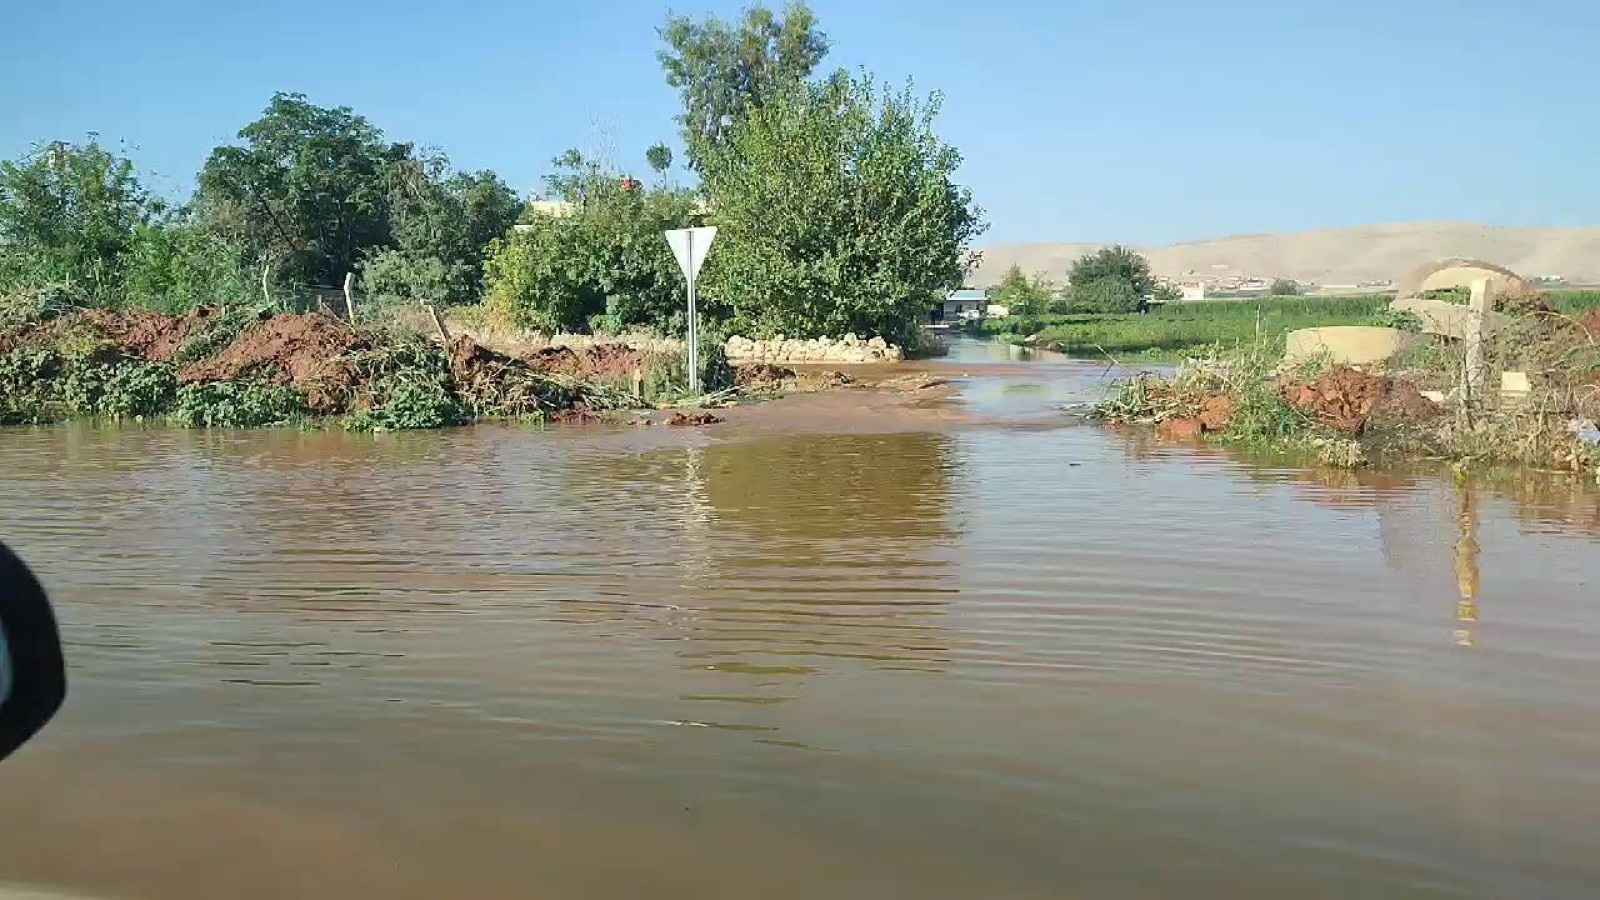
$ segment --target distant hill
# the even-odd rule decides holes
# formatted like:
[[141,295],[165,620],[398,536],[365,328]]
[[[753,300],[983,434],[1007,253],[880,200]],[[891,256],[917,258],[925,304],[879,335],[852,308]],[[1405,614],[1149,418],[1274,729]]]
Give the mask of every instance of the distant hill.
[[[1177,278],[1187,273],[1216,278],[1244,276],[1291,279],[1323,285],[1348,285],[1376,281],[1396,281],[1422,263],[1448,257],[1478,258],[1504,265],[1526,277],[1561,276],[1573,283],[1600,283],[1600,227],[1499,227],[1462,223],[1408,223],[1329,229],[1301,233],[1245,235],[1138,249],[1150,259],[1156,274]],[[967,279],[970,287],[987,287],[996,283],[1013,262],[1029,273],[1042,272],[1062,281],[1072,260],[1103,245],[1084,243],[1001,244],[983,249],[982,266]]]

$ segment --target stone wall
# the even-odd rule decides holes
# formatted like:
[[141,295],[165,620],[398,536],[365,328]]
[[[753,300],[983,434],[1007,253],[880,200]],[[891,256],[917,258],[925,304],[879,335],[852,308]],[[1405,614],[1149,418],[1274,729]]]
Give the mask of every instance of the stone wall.
[[740,363],[755,362],[777,364],[815,363],[867,363],[900,361],[905,357],[901,348],[888,344],[881,336],[862,341],[854,334],[847,334],[841,339],[806,339],[786,338],[781,335],[769,340],[753,340],[738,336],[730,337],[723,347],[729,362]]

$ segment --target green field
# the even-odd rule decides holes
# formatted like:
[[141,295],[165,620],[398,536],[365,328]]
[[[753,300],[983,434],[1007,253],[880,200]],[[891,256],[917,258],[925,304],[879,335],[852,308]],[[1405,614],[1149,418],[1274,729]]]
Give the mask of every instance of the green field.
[[985,321],[984,330],[1016,343],[1036,333],[1035,345],[1078,356],[1139,356],[1147,358],[1180,358],[1217,344],[1235,344],[1254,339],[1258,331],[1276,336],[1299,328],[1329,325],[1372,324],[1389,299],[1381,296],[1320,299],[1296,297],[1203,302],[1160,306],[1145,314],[1084,314],[1050,315],[1028,320],[1015,318]]
[[[1076,356],[1135,356],[1148,359],[1180,359],[1216,345],[1235,345],[1254,340],[1258,333],[1277,338],[1294,329],[1323,326],[1382,324],[1380,316],[1392,299],[1384,294],[1332,298],[1282,297],[1212,301],[1160,306],[1145,314],[1068,314],[988,320],[981,324],[984,332],[1012,342],[1023,342],[1028,335],[1039,335],[1032,344]],[[1547,294],[1549,301],[1561,312],[1573,314],[1600,307],[1600,291],[1560,291]]]

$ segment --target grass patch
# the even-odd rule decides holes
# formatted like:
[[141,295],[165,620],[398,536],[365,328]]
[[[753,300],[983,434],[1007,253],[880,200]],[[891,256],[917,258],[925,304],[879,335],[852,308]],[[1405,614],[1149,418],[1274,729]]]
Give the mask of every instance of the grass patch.
[[1076,356],[1102,356],[1102,350],[1115,356],[1154,359],[1177,359],[1205,353],[1215,346],[1240,347],[1264,337],[1281,345],[1283,334],[1296,329],[1319,326],[1372,324],[1387,306],[1389,297],[1377,295],[1335,298],[1286,297],[1170,304],[1157,307],[1147,313],[1056,315],[1033,318],[987,320],[982,326],[987,332],[1017,343],[1037,333],[1034,345]]

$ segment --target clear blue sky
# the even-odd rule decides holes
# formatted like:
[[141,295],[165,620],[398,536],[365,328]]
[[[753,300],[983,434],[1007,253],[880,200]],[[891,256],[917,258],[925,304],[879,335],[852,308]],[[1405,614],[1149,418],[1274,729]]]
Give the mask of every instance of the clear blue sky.
[[[835,48],[824,65],[860,68],[946,94],[940,131],[966,155],[962,175],[992,222],[983,242],[1109,240],[1144,243],[1391,221],[1466,220],[1509,225],[1600,223],[1600,93],[1592,59],[1600,14],[1595,0],[1345,0],[1338,2],[991,0],[817,0],[812,5]],[[656,0],[429,2],[155,0],[141,3],[61,0],[10,4],[0,34],[0,156],[16,156],[37,140],[81,138],[88,130],[124,143],[162,192],[185,196],[206,153],[256,116],[274,90],[300,91],[323,105],[351,105],[395,138],[443,148],[461,168],[495,168],[520,190],[535,189],[551,158],[567,146],[604,147],[641,172],[646,145],[675,135],[676,97],[659,76],[655,30],[669,6]],[[671,4],[685,13],[733,15],[742,3],[693,0]]]

